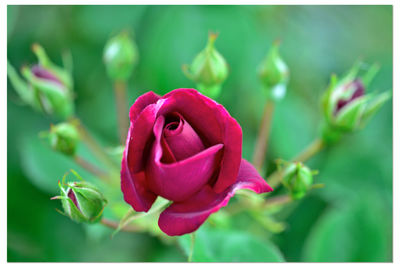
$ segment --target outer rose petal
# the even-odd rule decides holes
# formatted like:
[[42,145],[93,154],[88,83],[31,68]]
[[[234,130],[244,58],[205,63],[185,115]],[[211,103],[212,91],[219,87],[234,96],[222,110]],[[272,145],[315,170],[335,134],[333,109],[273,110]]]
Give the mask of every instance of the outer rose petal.
[[[211,146],[217,144],[224,144],[224,150],[221,162],[221,168],[219,174],[213,187],[214,190],[219,193],[223,191],[235,182],[239,169],[241,159],[242,145],[242,131],[239,124],[232,118],[224,107],[213,100],[201,94],[193,89],[176,89],[162,97],[166,101],[159,111],[159,115],[166,114],[170,112],[178,112],[186,119],[201,138],[203,142],[206,146]],[[187,106],[190,102],[190,107]]]
[[217,193],[208,185],[190,199],[184,202],[176,202],[171,205],[161,213],[158,224],[161,230],[170,236],[181,235],[192,232],[198,229],[211,214],[218,211],[222,207],[226,206],[230,199],[238,189],[248,189],[258,193],[262,193],[269,192],[273,190],[257,172],[253,166],[245,160],[242,159],[236,182],[227,189],[221,193]]
[[131,106],[129,114],[130,120],[132,124],[135,120],[136,120],[139,115],[148,105],[156,103],[160,98],[161,97],[151,91],[144,94],[137,98],[133,105]]
[[131,124],[129,131],[121,165],[121,189],[124,196],[124,200],[128,203],[137,211],[148,211],[155,200],[157,196],[148,189],[147,184],[146,177],[144,173],[145,165],[145,159],[144,154],[147,148],[149,142],[153,141],[152,129],[156,118],[156,114],[163,101],[160,101],[155,104],[151,104],[145,107]]
[[161,142],[161,138],[164,122],[164,117],[161,116],[157,118],[153,131],[156,138],[154,142],[147,166],[146,172],[149,186],[153,192],[167,199],[174,201],[182,201],[190,197],[202,188],[211,178],[219,162],[219,152],[224,147],[221,143],[204,150],[199,153],[180,161],[166,164],[160,161],[162,157],[163,153]]

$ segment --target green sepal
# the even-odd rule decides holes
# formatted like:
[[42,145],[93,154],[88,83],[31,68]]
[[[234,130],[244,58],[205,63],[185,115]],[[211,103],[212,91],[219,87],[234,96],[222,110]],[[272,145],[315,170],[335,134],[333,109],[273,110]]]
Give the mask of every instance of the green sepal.
[[371,97],[372,99],[366,106],[363,114],[362,115],[360,123],[360,128],[363,128],[368,122],[377,112],[382,106],[382,105],[392,97],[392,93],[389,91],[387,91],[382,93],[377,96]]
[[72,99],[72,95],[66,87],[62,87],[57,84],[56,83],[37,78],[28,67],[22,67],[22,73],[26,80],[31,84],[34,91],[37,97],[33,98],[34,104],[36,106],[41,106],[44,112],[48,114],[52,114],[54,113],[63,119],[67,118],[74,113],[74,104]]
[[183,72],[185,76],[195,82],[198,90],[202,93],[212,98],[216,98],[220,94],[221,90],[222,83],[226,80],[229,71],[227,63],[223,56],[217,51],[214,44],[218,34],[210,33],[207,45],[194,59],[190,66],[184,64],[182,67]]
[[127,81],[132,74],[133,70],[136,65],[138,61],[139,55],[138,49],[133,39],[128,31],[125,30],[113,37],[106,43],[103,54],[103,58],[109,78],[115,81]]
[[29,86],[19,75],[12,65],[7,61],[7,73],[11,83],[19,96],[24,103],[29,105],[34,106],[33,101],[33,92],[31,88]]
[[335,124],[336,126],[344,131],[352,131],[356,129],[359,125],[361,117],[365,109],[367,101],[371,98],[371,95],[365,95],[354,100],[350,103],[343,107],[338,113],[335,118]]
[[286,93],[286,89],[289,79],[289,70],[286,64],[280,56],[279,52],[279,48],[280,42],[276,41],[272,46],[266,56],[263,62],[259,65],[258,70],[258,74],[264,89],[267,93],[267,95],[271,100],[278,101],[284,98]]

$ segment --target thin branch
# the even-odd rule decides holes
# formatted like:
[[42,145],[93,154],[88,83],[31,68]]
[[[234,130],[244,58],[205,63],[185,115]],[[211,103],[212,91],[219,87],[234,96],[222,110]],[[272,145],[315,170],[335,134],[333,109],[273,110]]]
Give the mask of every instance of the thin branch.
[[129,121],[127,109],[126,96],[126,82],[122,81],[116,81],[114,84],[114,89],[115,93],[117,114],[119,133],[121,145],[122,144],[126,143],[125,142],[129,127]]
[[98,168],[94,165],[83,158],[79,156],[75,156],[74,159],[76,163],[86,170],[103,180],[107,180],[107,173],[106,173]]
[[260,127],[256,143],[255,150],[253,156],[253,163],[256,168],[260,171],[262,170],[263,165],[267,151],[269,136],[271,126],[272,118],[274,107],[274,102],[268,99],[265,105],[263,116]]
[[[315,155],[319,152],[324,148],[324,144],[323,140],[318,138],[312,143],[304,150],[291,161],[298,162],[304,162],[306,161]],[[283,177],[284,169],[280,169],[282,170],[277,170],[270,175],[267,181],[270,186],[274,188],[275,187],[279,185]]]
[[[114,229],[118,229],[119,225],[119,222],[117,222],[104,218],[102,218],[101,221],[102,224],[110,228]],[[141,230],[141,228],[137,226],[129,225],[127,225],[123,227],[119,230],[126,232],[140,232]]]

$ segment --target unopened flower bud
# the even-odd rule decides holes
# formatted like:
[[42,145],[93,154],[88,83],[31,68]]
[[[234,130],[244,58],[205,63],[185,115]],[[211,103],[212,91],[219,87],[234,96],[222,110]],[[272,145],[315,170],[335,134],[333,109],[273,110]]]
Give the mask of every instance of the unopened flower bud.
[[71,123],[64,122],[56,125],[52,125],[49,132],[48,136],[51,147],[55,150],[69,156],[74,156],[80,139],[79,133],[75,125]]
[[280,42],[276,41],[271,48],[268,53],[264,61],[260,65],[258,69],[258,74],[264,89],[267,93],[268,97],[274,100],[278,100],[283,99],[286,93],[287,86],[289,79],[289,70],[286,64],[280,56],[279,51],[279,46]]
[[322,106],[325,118],[325,122],[322,135],[324,139],[327,143],[331,143],[339,139],[342,134],[354,131],[363,128],[367,122],[392,95],[389,91],[379,94],[372,93],[368,94],[366,92],[369,84],[376,74],[379,68],[376,63],[367,69],[364,75],[360,75],[360,69],[363,64],[358,61],[355,65],[345,77],[339,80],[333,74],[329,87],[326,91],[322,99]]
[[218,34],[210,33],[207,45],[194,59],[190,66],[184,65],[183,70],[184,74],[190,79],[194,81],[198,90],[202,93],[212,98],[216,98],[220,93],[222,84],[226,79],[228,75],[228,66],[224,58],[216,49],[214,44]]
[[52,63],[45,52],[45,51],[39,44],[33,44],[32,49],[38,59],[39,63],[34,65],[31,67],[26,66],[22,67],[21,72],[26,80],[22,79],[9,62],[8,65],[8,76],[15,89],[21,98],[25,103],[30,105],[35,109],[43,112],[47,114],[53,114],[63,119],[69,117],[74,111],[72,88],[73,84],[71,74],[67,69],[59,67]]
[[107,43],[104,49],[103,59],[106,67],[107,72],[110,78],[114,81],[125,81],[129,79],[138,60],[138,50],[136,44],[127,31],[124,31],[111,38]]
[[313,183],[313,176],[315,172],[311,170],[306,166],[299,162],[298,163],[289,162],[284,170],[282,184],[288,189],[290,194],[293,199],[299,199],[305,196],[308,191],[311,187]]
[[[93,185],[85,181],[69,182],[65,184],[65,175],[62,182],[63,183],[59,182],[60,192],[60,196],[53,197],[52,199],[60,199],[61,201],[64,212],[64,215],[68,216],[73,220],[77,222],[94,223],[98,222],[101,218],[104,209],[107,203],[107,201],[101,192]],[[74,172],[75,175],[80,179],[79,175]]]

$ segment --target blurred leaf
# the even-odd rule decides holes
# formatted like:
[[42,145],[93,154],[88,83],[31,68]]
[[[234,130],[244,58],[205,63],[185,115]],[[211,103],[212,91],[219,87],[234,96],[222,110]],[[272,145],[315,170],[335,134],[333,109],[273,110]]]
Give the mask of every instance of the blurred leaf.
[[373,262],[390,261],[390,251],[389,228],[386,220],[382,220],[382,218],[388,218],[389,214],[383,209],[381,204],[377,199],[373,199],[368,196],[340,206],[332,208],[321,218],[310,234],[307,241],[304,257],[304,261],[321,262],[341,262],[354,261]]
[[[245,232],[241,232],[216,229],[208,229],[206,225],[195,232],[195,244],[193,256],[193,261],[198,262],[280,262],[284,261],[283,257],[279,250],[271,243],[266,241],[262,241]],[[179,237],[179,242],[188,256],[191,246],[191,238],[189,234]]]
[[77,170],[85,180],[92,181],[95,179],[91,174],[78,165],[69,157],[63,155],[52,150],[48,144],[37,136],[26,136],[21,139],[19,148],[21,160],[22,168],[25,174],[36,187],[45,192],[52,194],[57,194],[58,190],[57,182],[62,179],[63,175],[71,169]]

